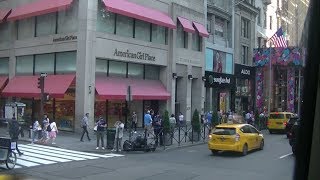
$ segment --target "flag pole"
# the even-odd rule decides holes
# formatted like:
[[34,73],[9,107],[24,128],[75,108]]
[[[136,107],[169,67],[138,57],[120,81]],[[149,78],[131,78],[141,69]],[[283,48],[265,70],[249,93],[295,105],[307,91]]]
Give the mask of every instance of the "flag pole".
[[271,47],[272,45],[270,40],[269,44],[270,42],[269,49],[269,90],[268,105],[268,115],[270,115],[271,109],[271,88],[272,84],[271,80],[272,76],[272,65],[271,60],[272,62],[271,57]]

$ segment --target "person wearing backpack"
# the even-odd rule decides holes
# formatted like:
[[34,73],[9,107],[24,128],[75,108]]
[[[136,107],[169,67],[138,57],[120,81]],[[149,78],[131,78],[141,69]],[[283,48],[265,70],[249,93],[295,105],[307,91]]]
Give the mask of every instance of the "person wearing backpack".
[[16,151],[18,152],[19,156],[23,155],[23,154],[18,148],[18,141],[21,127],[20,126],[18,122],[14,116],[9,124],[9,134],[12,142],[16,142]]
[[87,131],[88,127],[89,119],[88,121],[89,113],[86,113],[81,122],[81,127],[83,130],[82,135],[80,141],[83,142],[84,142],[83,139],[85,133],[86,133],[88,140],[88,141],[92,141],[91,140],[89,136],[88,129]]

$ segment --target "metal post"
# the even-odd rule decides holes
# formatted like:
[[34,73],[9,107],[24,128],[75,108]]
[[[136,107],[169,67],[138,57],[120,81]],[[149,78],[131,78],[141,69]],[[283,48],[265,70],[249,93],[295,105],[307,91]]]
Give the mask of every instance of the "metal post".
[[117,135],[116,136],[116,152],[119,152],[119,124],[117,128],[116,126]]
[[178,133],[179,131],[178,135],[179,141],[178,139],[178,144],[180,147],[181,141],[181,126],[179,124],[179,129]]
[[301,105],[301,77],[300,79],[301,75],[301,70],[299,67],[299,73],[298,77],[299,75],[298,79],[299,77],[298,82],[298,115],[300,118],[300,113],[301,113],[300,109]]
[[271,98],[272,100],[271,96],[272,92],[271,94],[271,88],[272,84],[271,80],[272,76],[272,65],[271,61],[272,63],[271,56],[271,43],[270,41],[269,54],[269,90],[268,105],[268,115],[270,115],[271,109]]

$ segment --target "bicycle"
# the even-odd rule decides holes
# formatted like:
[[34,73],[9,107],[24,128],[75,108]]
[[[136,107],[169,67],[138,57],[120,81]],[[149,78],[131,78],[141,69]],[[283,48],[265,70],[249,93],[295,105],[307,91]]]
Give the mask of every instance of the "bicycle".
[[14,151],[16,147],[16,142],[11,142],[11,140],[10,138],[6,138],[0,137],[0,164],[6,164],[6,167],[9,169],[13,169],[15,167],[17,160],[17,156],[15,152]]

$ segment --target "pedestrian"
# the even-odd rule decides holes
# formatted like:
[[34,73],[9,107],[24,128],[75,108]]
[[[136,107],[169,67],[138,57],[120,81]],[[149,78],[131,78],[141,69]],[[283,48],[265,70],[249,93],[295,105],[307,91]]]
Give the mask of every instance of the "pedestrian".
[[144,117],[144,122],[145,136],[146,137],[148,136],[149,138],[149,131],[151,130],[152,122],[152,118],[150,114],[150,110],[149,112],[148,110]]
[[136,112],[133,112],[132,119],[132,128],[134,128],[134,132],[136,133],[137,129],[137,122],[138,120]]
[[47,129],[49,134],[49,139],[51,140],[52,144],[56,144],[55,141],[58,131],[58,129],[55,122],[51,122],[53,123],[50,123],[48,127],[50,128]]
[[[42,129],[40,123],[36,120],[33,125],[32,131],[33,131],[32,141],[31,144],[32,144],[37,141],[41,139],[41,133]],[[36,136],[38,137],[38,140],[35,140]]]
[[179,125],[182,126],[183,126],[184,121],[184,117],[182,113],[183,112],[180,112],[179,119]]
[[114,143],[114,147],[112,151],[117,151],[117,150],[121,151],[122,147],[121,145],[122,143],[123,133],[124,125],[120,119],[119,121],[117,121],[114,125],[114,126],[116,129],[116,133]]
[[19,135],[21,127],[15,117],[13,117],[9,125],[9,133],[11,140],[11,141],[16,143],[16,151],[18,152],[19,156],[23,155],[23,153],[19,151],[18,145]]
[[156,116],[155,114],[154,121],[154,127],[155,141],[155,145],[157,146],[159,145],[159,141],[158,141],[160,137],[160,145],[162,145],[162,120],[159,113]]
[[104,144],[104,138],[105,130],[107,126],[106,121],[101,117],[103,116],[100,116],[98,121],[96,122],[97,130],[96,135],[97,133],[97,145],[96,149],[99,149],[100,146],[99,145],[100,139],[101,141],[101,148],[104,149],[105,149]]
[[169,119],[171,130],[173,131],[176,126],[176,119],[174,114],[171,114],[171,117]]
[[42,123],[42,137],[40,141],[40,143],[47,143],[49,136],[49,132],[47,131],[49,124],[49,120],[46,116],[45,114],[45,117]]
[[211,128],[212,122],[212,111],[209,111],[209,113],[207,113],[206,118],[206,124],[209,129]]
[[89,141],[91,141],[90,136],[89,138],[88,127],[89,119],[88,121],[89,115],[89,113],[86,113],[83,118],[81,122],[81,127],[83,130],[82,135],[80,141],[83,142],[83,138],[85,133],[86,133],[88,140]]

